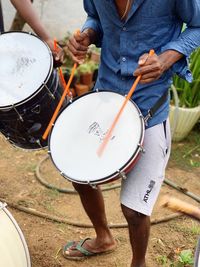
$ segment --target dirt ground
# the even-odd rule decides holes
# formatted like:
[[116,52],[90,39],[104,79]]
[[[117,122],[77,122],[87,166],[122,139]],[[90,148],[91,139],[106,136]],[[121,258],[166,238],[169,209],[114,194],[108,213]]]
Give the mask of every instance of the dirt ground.
[[[60,193],[55,190],[49,189],[42,185],[36,178],[35,173],[35,169],[39,163],[47,154],[46,150],[41,151],[29,152],[14,148],[0,135],[0,198],[18,205],[61,217],[69,220],[81,223],[90,223],[84,212],[80,204],[79,197],[73,194]],[[78,262],[69,261],[63,258],[60,250],[66,241],[95,236],[93,229],[72,226],[62,223],[58,223],[19,211],[15,209],[8,207],[21,229],[27,242],[31,258],[32,267],[98,267],[102,266],[107,267],[126,267],[130,266],[131,253],[129,243],[127,228],[112,229],[113,234],[119,241],[118,248],[111,254],[103,255],[91,258],[84,261]],[[152,226],[148,251],[147,256],[148,267],[165,266],[170,266],[170,259],[173,260],[177,252],[186,249],[191,249],[194,254],[197,240],[200,230],[198,222],[186,216],[182,216],[168,222],[157,224]],[[185,164],[181,165],[177,159],[177,155],[171,158],[167,170],[166,177],[197,195],[200,195],[200,155],[199,150],[192,154],[195,159],[190,159],[190,168]],[[108,191],[104,191],[104,195],[109,224],[117,224],[126,223],[120,210],[119,195],[119,188]],[[59,175],[57,171],[49,159],[42,163],[40,170],[42,177],[48,182],[62,188],[71,188],[70,183]],[[161,191],[160,197],[166,193],[170,193],[179,198],[199,206],[197,202],[165,184],[164,184]],[[152,220],[161,218],[174,213],[159,206],[159,199],[152,215]],[[180,143],[173,148],[177,152],[186,144]]]

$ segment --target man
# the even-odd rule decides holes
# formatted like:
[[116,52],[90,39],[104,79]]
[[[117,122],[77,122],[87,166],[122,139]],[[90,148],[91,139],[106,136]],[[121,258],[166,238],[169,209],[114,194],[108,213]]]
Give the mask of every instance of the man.
[[[63,55],[62,49],[59,48],[56,52],[54,46],[54,42],[51,38],[46,30],[42,24],[33,7],[30,0],[10,0],[13,5],[23,18],[35,32],[38,36],[46,42],[52,51],[54,56],[54,58],[57,62],[61,60]],[[3,18],[1,4],[1,0],[0,1],[0,32],[4,32]]]
[[[173,73],[177,73],[188,81],[193,80],[187,66],[187,58],[193,50],[200,45],[200,0],[194,0],[131,0],[84,0],[84,8],[88,15],[81,34],[75,35],[69,40],[68,48],[75,62],[81,63],[84,59],[89,45],[93,43],[101,47],[101,62],[95,88],[107,90],[113,90],[124,95],[129,91],[136,77],[142,75],[140,82],[132,97],[133,101],[138,105],[144,117],[147,116],[149,110],[162,98],[162,102],[154,115],[148,121],[145,132],[144,148],[146,152],[142,155],[139,161],[122,182],[121,195],[121,203],[122,211],[128,223],[129,234],[133,257],[131,261],[131,267],[147,267],[145,257],[150,229],[150,216],[164,178],[164,174],[170,151],[170,132],[168,119],[169,103],[168,96],[163,102],[162,96],[168,91]],[[117,245],[107,225],[103,199],[100,189],[96,190],[87,185],[73,184],[80,196],[84,209],[92,222],[96,233],[96,238],[77,242],[68,242],[64,248],[63,255],[69,259],[78,259],[113,250]],[[148,56],[148,51],[153,48],[156,53],[152,56]],[[181,33],[183,23],[187,23],[187,29]]]

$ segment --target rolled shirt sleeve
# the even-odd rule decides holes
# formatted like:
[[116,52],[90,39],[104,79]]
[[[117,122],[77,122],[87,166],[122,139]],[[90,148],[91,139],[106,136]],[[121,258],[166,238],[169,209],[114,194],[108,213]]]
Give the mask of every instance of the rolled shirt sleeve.
[[183,54],[185,57],[177,62],[172,68],[172,71],[176,73],[181,77],[185,79],[189,82],[193,81],[192,80],[192,76],[188,68],[188,58],[191,53],[195,49],[200,46],[200,1],[194,0],[176,0],[176,10],[177,14],[182,22],[186,23],[186,29],[181,33],[177,39],[173,40],[165,45],[161,50],[163,52],[167,50],[175,50]]
[[84,0],[84,8],[87,14],[87,18],[82,28],[82,31],[89,28],[94,30],[97,34],[98,38],[96,43],[94,44],[98,47],[101,47],[101,41],[103,36],[103,32],[99,18],[98,14],[95,7],[93,3],[93,1],[86,1]]

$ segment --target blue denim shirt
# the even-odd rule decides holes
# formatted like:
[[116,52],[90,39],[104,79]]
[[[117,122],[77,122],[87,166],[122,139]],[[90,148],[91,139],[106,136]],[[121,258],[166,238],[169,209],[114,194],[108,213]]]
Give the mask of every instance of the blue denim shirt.
[[[172,80],[172,76],[175,72],[190,82],[192,78],[191,74],[187,66],[187,58],[194,49],[200,45],[200,0],[134,0],[126,21],[122,21],[118,14],[114,0],[84,0],[84,7],[88,17],[82,29],[90,28],[94,29],[98,34],[99,38],[96,45],[102,48],[101,53],[101,60],[98,78],[94,88],[114,91],[124,95],[128,93],[135,79],[133,73],[137,67],[139,57],[153,48],[158,55],[166,50],[176,50],[186,56],[177,62],[156,81],[145,85],[138,85],[132,97],[133,101],[137,104],[144,116],[146,116],[147,112],[170,86]],[[148,128],[163,121],[167,118],[169,109],[169,99],[160,108],[149,122]],[[183,23],[186,23],[187,27],[185,31],[181,33]]]

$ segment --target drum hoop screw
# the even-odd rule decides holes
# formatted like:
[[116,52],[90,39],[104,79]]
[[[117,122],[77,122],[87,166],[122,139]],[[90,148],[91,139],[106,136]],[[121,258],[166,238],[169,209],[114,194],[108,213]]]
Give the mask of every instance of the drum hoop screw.
[[124,171],[121,171],[119,170],[117,171],[120,177],[124,180],[128,179],[127,178],[127,177]]
[[89,180],[88,183],[87,181],[88,185],[92,187],[92,189],[98,190],[97,189],[97,185],[96,184],[92,184]]
[[141,152],[144,153],[146,152],[143,146],[144,145],[138,144],[138,146]]

